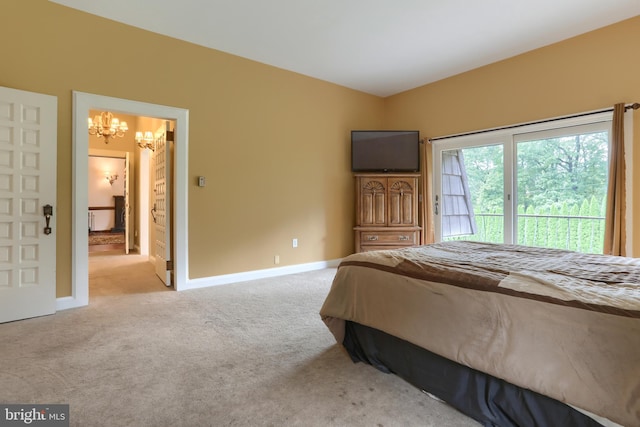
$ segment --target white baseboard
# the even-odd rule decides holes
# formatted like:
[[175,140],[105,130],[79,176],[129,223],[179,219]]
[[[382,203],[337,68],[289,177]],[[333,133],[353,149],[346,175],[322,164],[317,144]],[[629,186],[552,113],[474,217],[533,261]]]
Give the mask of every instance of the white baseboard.
[[77,298],[70,296],[65,297],[61,297],[56,299],[56,311],[60,311],[69,309],[82,307],[88,305],[88,301],[81,301]]
[[293,274],[329,268],[336,268],[342,259],[324,261],[272,268],[245,272],[194,279],[190,279],[182,290],[195,289],[247,281]]
[[[188,280],[186,286],[179,291],[234,283],[292,274],[337,267],[342,259],[323,261],[303,264],[237,273]],[[82,307],[88,305],[88,301],[81,300],[72,296],[61,297],[56,299],[56,311],[60,311],[69,309]],[[154,260],[150,259],[151,263]]]

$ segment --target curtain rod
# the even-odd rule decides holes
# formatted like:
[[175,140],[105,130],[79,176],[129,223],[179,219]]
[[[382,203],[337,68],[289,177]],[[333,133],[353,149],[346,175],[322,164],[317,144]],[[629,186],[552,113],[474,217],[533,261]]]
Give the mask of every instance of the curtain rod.
[[[454,134],[440,137],[430,138],[424,138],[421,142],[430,142],[447,139],[464,136],[467,136],[491,132],[512,129],[524,126],[546,123],[567,119],[575,118],[598,114],[606,112],[610,112],[614,110],[613,106],[611,108],[603,109],[594,111],[547,119],[500,127],[464,133]],[[626,105],[625,106],[624,111],[632,109],[636,110],[640,109],[640,103],[635,103]]]

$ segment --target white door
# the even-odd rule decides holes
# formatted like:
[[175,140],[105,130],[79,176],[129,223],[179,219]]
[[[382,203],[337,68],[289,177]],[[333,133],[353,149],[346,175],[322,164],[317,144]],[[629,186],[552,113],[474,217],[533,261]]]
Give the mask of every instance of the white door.
[[171,241],[170,216],[171,212],[170,181],[171,174],[170,161],[171,150],[170,143],[167,139],[167,134],[169,123],[168,121],[166,126],[158,130],[155,135],[155,150],[154,154],[155,166],[155,181],[154,186],[155,200],[153,208],[153,217],[155,229],[155,241],[154,248],[156,273],[165,284],[167,286],[171,286],[171,270],[168,265],[171,260]]
[[130,241],[131,219],[130,196],[131,179],[130,178],[130,154],[128,151],[125,155],[124,176],[124,213],[125,235],[125,254],[129,254],[130,250]]
[[[57,104],[57,97],[0,87],[0,323],[55,313],[56,303],[56,208]],[[48,206],[52,211],[46,220],[44,213]]]

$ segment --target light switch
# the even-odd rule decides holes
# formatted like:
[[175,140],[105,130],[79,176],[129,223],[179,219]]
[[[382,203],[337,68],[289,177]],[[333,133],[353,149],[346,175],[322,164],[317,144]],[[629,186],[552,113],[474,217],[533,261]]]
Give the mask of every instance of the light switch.
[[206,181],[204,176],[199,176],[198,179],[198,186],[201,187],[205,187]]

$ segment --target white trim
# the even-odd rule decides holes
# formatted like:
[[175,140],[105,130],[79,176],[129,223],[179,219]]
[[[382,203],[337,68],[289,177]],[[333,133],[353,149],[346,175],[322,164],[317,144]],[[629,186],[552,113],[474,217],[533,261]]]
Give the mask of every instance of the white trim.
[[88,153],[88,133],[86,127],[86,120],[91,109],[106,109],[114,112],[172,120],[176,122],[175,137],[177,142],[175,152],[176,158],[175,215],[176,233],[174,253],[175,282],[174,286],[176,290],[183,290],[188,281],[188,218],[187,214],[188,198],[188,110],[184,109],[73,91],[72,162],[72,296],[58,299],[58,305],[67,308],[80,307],[89,303],[88,281],[88,236],[86,232],[86,213],[88,209],[88,187],[87,183],[88,167],[87,163]]
[[67,296],[69,297],[61,297],[56,299],[56,311],[59,311],[79,307],[78,302],[77,304],[77,299],[71,296]]
[[592,133],[601,132],[605,130],[611,133],[611,127],[612,117],[610,114],[608,120],[599,120],[595,122],[567,126],[563,126],[555,128],[536,131],[518,132],[513,134],[513,142],[525,142],[536,141],[560,137],[572,132],[573,127],[576,133]]
[[[555,122],[571,123],[571,120],[580,125],[586,119],[585,123],[597,122],[597,118],[607,114],[613,115],[613,108],[607,109],[594,110],[582,113],[555,117],[537,121],[523,122],[511,125],[501,126],[479,130],[475,130],[467,132],[447,135],[430,138],[428,141],[432,143],[441,143],[448,140],[453,140],[475,136],[477,137],[486,134],[494,135],[511,134],[519,133],[514,129],[526,129],[525,132],[530,130],[534,131],[548,129],[553,129],[559,127],[554,125]],[[596,120],[589,120],[594,117]]]
[[585,115],[573,116],[566,118],[557,118],[550,121],[546,121],[537,123],[516,125],[505,128],[499,128],[495,130],[487,130],[480,133],[473,133],[450,137],[443,137],[433,140],[432,144],[445,147],[451,144],[455,144],[461,146],[489,145],[497,140],[504,138],[511,140],[512,135],[519,135],[529,133],[590,124],[598,122],[612,121],[613,111],[607,111],[598,113],[585,113]]
[[336,268],[342,259],[335,260],[321,261],[317,262],[287,266],[229,274],[208,277],[189,280],[184,289],[197,289],[207,287],[229,284],[267,278],[282,276],[291,274],[300,273],[329,268]]

